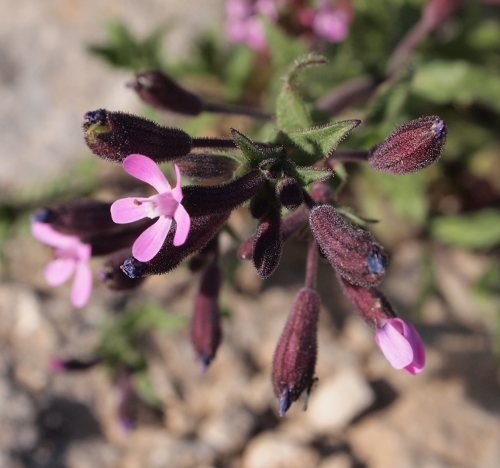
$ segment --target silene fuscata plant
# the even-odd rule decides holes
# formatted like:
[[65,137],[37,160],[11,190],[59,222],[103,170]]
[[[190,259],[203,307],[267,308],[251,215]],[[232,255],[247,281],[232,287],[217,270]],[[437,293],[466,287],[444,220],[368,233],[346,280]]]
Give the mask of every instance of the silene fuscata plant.
[[[321,253],[336,271],[340,285],[357,313],[374,330],[376,342],[392,367],[417,375],[425,366],[425,353],[421,339],[413,325],[401,319],[378,287],[388,269],[388,258],[371,233],[338,205],[336,194],[342,161],[360,161],[377,170],[396,175],[413,173],[434,163],[441,155],[446,137],[446,125],[438,116],[426,116],[400,125],[381,143],[368,150],[336,150],[338,143],[360,124],[360,120],[346,120],[315,126],[297,88],[297,77],[304,69],[325,63],[324,57],[310,54],[297,60],[284,79],[274,117],[253,109],[232,110],[262,119],[274,119],[274,130],[266,141],[254,141],[233,127],[230,138],[193,137],[180,129],[164,127],[138,116],[101,109],[85,113],[83,127],[85,141],[94,154],[112,163],[121,164],[127,173],[153,187],[155,193],[148,197],[127,197],[109,203],[88,199],[77,200],[41,209],[32,216],[32,232],[35,237],[54,249],[54,257],[45,270],[46,280],[54,287],[74,276],[71,299],[75,307],[84,307],[92,290],[92,274],[87,262],[93,256],[108,256],[97,276],[109,288],[120,291],[137,289],[148,275],[164,275],[189,258],[191,271],[201,271],[200,285],[195,297],[191,326],[191,339],[197,358],[205,371],[215,357],[222,338],[221,318],[218,300],[223,279],[219,253],[218,236],[234,210],[244,204],[258,223],[255,233],[239,247],[238,256],[242,261],[252,261],[258,275],[264,279],[273,274],[280,261],[283,244],[299,232],[309,237],[304,287],[298,292],[275,351],[272,369],[272,383],[282,417],[303,392],[308,392],[315,380],[318,318],[321,300],[316,289],[317,261]],[[195,115],[205,111],[229,112],[227,108],[208,104],[158,71],[138,73],[130,85],[143,101],[159,109]],[[84,369],[100,362],[98,357],[90,362],[54,360],[53,368]],[[171,162],[177,179],[169,182],[158,166]],[[181,176],[202,182],[194,185],[181,185]],[[203,185],[215,177],[227,181],[217,185]]]

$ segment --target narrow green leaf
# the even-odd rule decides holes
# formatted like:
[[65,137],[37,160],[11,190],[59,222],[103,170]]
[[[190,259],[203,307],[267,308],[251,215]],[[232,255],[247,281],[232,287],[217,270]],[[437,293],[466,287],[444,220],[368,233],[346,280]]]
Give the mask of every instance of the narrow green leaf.
[[343,217],[352,222],[356,224],[364,227],[370,224],[378,223],[379,220],[368,218],[358,215],[348,208],[344,207],[334,207]]
[[279,157],[283,154],[283,147],[276,147],[265,149],[258,146],[249,138],[234,128],[231,128],[231,133],[234,140],[239,149],[241,150],[250,168],[255,169],[260,167],[261,163],[267,160]]
[[[349,132],[360,124],[360,120],[347,120],[322,126],[310,128],[306,130],[291,132],[281,135],[281,138],[288,140],[288,143],[294,144],[308,156],[308,165],[311,165],[329,156],[335,149],[341,140],[345,138]],[[297,164],[298,162],[292,153],[291,157]]]
[[317,182],[323,181],[329,179],[333,175],[333,171],[331,169],[323,168],[299,167],[295,167],[289,171],[292,176],[297,180],[301,186],[306,186],[312,183]]
[[467,248],[476,249],[486,249],[500,244],[500,210],[487,208],[471,214],[462,214],[437,218],[432,221],[431,228],[431,233],[438,239],[446,243]]

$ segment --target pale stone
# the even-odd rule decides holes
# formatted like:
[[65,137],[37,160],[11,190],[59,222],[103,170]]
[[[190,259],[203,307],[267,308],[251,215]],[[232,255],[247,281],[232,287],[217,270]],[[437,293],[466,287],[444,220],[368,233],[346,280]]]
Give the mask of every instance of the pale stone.
[[375,396],[373,391],[363,375],[358,371],[354,369],[343,369],[333,376],[325,380],[321,380],[310,398],[306,418],[312,429],[317,432],[321,433],[339,430],[345,427],[355,417],[370,406],[373,403]]

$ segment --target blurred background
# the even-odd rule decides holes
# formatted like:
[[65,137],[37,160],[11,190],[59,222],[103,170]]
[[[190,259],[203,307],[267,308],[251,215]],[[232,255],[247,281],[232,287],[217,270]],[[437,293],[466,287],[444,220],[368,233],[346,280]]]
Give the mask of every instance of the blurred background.
[[[500,313],[500,4],[494,0],[393,0],[283,1],[57,0],[42,2],[0,0],[0,377],[0,466],[5,468],[168,467],[261,468],[500,467]],[[418,377],[391,368],[375,344],[372,331],[359,319],[337,285],[334,272],[326,261],[320,265],[318,287],[322,298],[316,383],[304,412],[302,399],[281,419],[269,379],[273,353],[295,295],[303,283],[307,243],[298,239],[286,245],[280,267],[269,280],[260,281],[251,264],[236,259],[237,242],[225,233],[221,239],[225,280],[220,300],[224,338],[213,364],[201,375],[189,338],[189,319],[199,278],[183,266],[165,276],[150,278],[134,293],[116,293],[97,283],[87,306],[76,310],[69,302],[70,284],[50,289],[42,274],[51,252],[31,236],[29,215],[40,207],[84,196],[113,201],[129,188],[130,180],[121,168],[98,159],[85,147],[81,128],[84,112],[101,108],[137,113],[166,125],[175,125],[197,136],[228,136],[232,126],[261,141],[271,134],[273,122],[256,122],[248,117],[205,113],[191,118],[151,109],[125,84],[140,70],[161,69],[187,89],[209,101],[259,108],[271,113],[284,76],[296,57],[313,50],[328,57],[328,64],[304,72],[298,86],[316,124],[353,118],[364,121],[341,145],[340,149],[367,149],[386,138],[397,125],[424,115],[437,115],[447,122],[448,136],[443,158],[426,170],[407,176],[390,176],[353,161],[337,168],[338,201],[367,224],[392,259],[382,288],[404,319],[414,322],[426,346],[428,363]],[[236,236],[244,240],[256,226],[243,208],[234,212],[229,223]],[[95,258],[90,264],[96,272],[104,259]]]

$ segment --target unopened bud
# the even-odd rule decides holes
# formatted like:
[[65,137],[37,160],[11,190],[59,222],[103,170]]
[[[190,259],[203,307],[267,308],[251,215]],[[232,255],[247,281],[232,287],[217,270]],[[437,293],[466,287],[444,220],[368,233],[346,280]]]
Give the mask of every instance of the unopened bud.
[[276,195],[282,206],[292,211],[298,208],[303,202],[303,198],[302,189],[298,183],[294,178],[286,178],[276,183]]
[[205,180],[219,178],[228,179],[233,175],[239,165],[236,160],[228,156],[213,154],[192,153],[175,161],[182,175],[195,180]]
[[[306,225],[309,218],[309,210],[305,207],[300,207],[300,208],[288,214],[282,218],[282,236],[283,242],[285,242],[295,235],[301,232],[301,231]],[[251,260],[253,255],[254,236],[252,236],[244,242],[240,247],[237,254],[240,260]]]
[[198,359],[202,366],[203,373],[215,356],[220,343],[222,334],[220,322],[220,315],[218,302],[218,298],[222,282],[222,274],[219,267],[214,264],[207,269],[203,275],[198,293],[195,299],[192,321],[191,322],[191,339]]
[[374,287],[367,288],[352,284],[339,275],[337,275],[343,290],[349,299],[356,311],[365,322],[376,331],[383,326],[388,319],[398,317],[388,300],[381,291]]
[[320,308],[320,298],[315,290],[308,288],[303,288],[298,292],[275,352],[273,362],[272,379],[274,392],[279,401],[279,413],[282,417],[289,408],[293,402],[297,400],[304,390],[309,390],[314,381],[314,377],[317,354],[317,327]]
[[102,359],[99,357],[87,360],[71,359],[65,360],[61,358],[55,357],[50,360],[49,366],[50,370],[54,373],[64,371],[84,371],[89,369],[101,363]]
[[104,159],[121,164],[125,158],[131,154],[144,154],[158,163],[174,160],[191,152],[192,144],[192,138],[185,132],[179,129],[161,126],[147,119],[130,114],[119,112],[112,112],[102,109],[85,113],[83,127],[85,141],[93,153]]
[[117,252],[110,256],[98,272],[98,279],[105,284],[109,289],[117,291],[123,291],[136,289],[138,287],[144,282],[145,278],[143,277],[133,279],[128,276],[122,271],[121,266],[126,260],[132,256],[131,247],[128,247]]
[[169,111],[187,115],[195,116],[200,114],[203,110],[204,106],[203,102],[199,97],[183,88],[170,78],[161,72],[156,70],[138,73],[127,85],[136,91],[139,97],[145,102],[155,108],[165,111]]
[[175,230],[171,229],[162,247],[156,256],[148,262],[142,262],[132,257],[126,260],[121,267],[125,274],[131,278],[138,278],[144,276],[165,274],[175,268],[185,259],[190,255],[202,249],[216,234],[221,228],[230,216],[229,212],[201,216],[191,217],[191,227],[186,241],[181,246],[174,246],[173,241]]
[[267,278],[274,272],[278,265],[281,257],[283,242],[281,227],[281,207],[274,205],[269,207],[269,209],[265,216],[260,221],[257,230],[254,236],[252,260],[259,276],[263,279]]
[[81,237],[116,230],[118,226],[112,221],[110,210],[111,203],[108,203],[90,199],[77,199],[51,207],[46,207],[42,208],[32,215],[32,221],[50,224],[57,231],[66,234],[75,235]]
[[337,211],[329,205],[321,205],[316,207],[311,211],[309,221],[314,236],[321,250],[332,265],[342,277],[354,284],[367,287],[378,285],[383,278],[387,265],[387,259],[381,246],[376,242],[371,233],[351,224],[347,223]]
[[427,116],[406,123],[396,128],[384,142],[372,148],[370,152],[369,163],[374,169],[397,175],[408,174],[427,167],[437,161],[441,155],[445,144],[447,131],[445,123],[436,116]]
[[227,183],[215,186],[209,186],[193,185],[183,187],[183,195],[182,204],[191,217],[231,211],[257,194],[264,186],[266,182],[265,178],[261,172],[257,170],[252,170],[240,177]]

